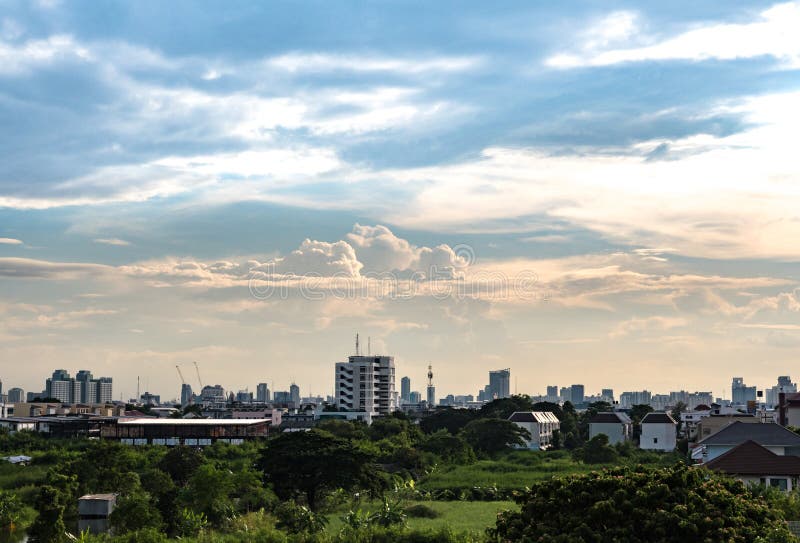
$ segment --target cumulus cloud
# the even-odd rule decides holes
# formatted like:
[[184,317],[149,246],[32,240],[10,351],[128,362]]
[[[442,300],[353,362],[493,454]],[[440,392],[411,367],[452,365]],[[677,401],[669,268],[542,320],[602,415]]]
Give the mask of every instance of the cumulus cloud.
[[[628,62],[671,60],[701,61],[711,59],[727,60],[744,59],[766,56],[775,58],[788,67],[795,69],[800,68],[800,37],[796,29],[800,26],[800,2],[788,2],[775,5],[759,13],[753,21],[745,23],[711,23],[703,24],[674,36],[664,38],[640,35],[637,20],[637,14],[629,12],[618,12],[603,19],[591,27],[586,36],[581,51],[570,53],[560,53],[548,58],[545,64],[558,68],[573,68],[587,66],[605,66]],[[639,43],[632,44],[628,40]]]
[[0,237],[0,245],[22,245],[23,243],[21,240],[12,238]]

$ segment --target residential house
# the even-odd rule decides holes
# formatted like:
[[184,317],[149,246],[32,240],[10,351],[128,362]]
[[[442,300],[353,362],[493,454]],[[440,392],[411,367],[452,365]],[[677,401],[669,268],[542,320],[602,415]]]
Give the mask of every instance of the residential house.
[[630,440],[632,436],[632,426],[631,419],[625,414],[621,412],[599,412],[589,420],[589,435],[590,439],[600,434],[605,434],[609,439],[609,444],[615,444]]
[[553,431],[560,429],[560,422],[556,416],[551,412],[546,412],[539,411],[535,412],[515,412],[510,416],[508,420],[525,429],[530,433],[530,439],[526,440],[525,445],[516,446],[518,448],[525,448],[535,450],[545,449],[550,447],[552,439]]
[[716,458],[747,441],[751,440],[779,456],[800,456],[800,436],[776,423],[750,424],[738,421],[726,426],[714,434],[698,442],[693,450],[692,457],[706,463]]
[[751,440],[747,440],[705,464],[707,468],[727,474],[736,478],[747,484],[760,484],[786,491],[790,491],[797,488],[800,471],[800,457],[794,456],[782,456]]
[[723,428],[731,424],[738,422],[750,424],[759,424],[763,422],[761,419],[750,414],[739,413],[733,414],[714,414],[712,410],[710,416],[702,418],[696,422],[694,435],[696,440],[702,440],[714,434]]
[[641,433],[639,447],[646,450],[655,450],[668,452],[674,450],[677,446],[676,442],[677,426],[676,422],[668,413],[662,412],[650,412],[642,419],[641,426]]

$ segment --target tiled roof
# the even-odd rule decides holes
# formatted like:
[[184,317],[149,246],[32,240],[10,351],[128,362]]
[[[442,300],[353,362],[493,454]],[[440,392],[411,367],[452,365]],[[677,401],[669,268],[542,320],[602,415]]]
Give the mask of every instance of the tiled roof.
[[699,442],[698,445],[738,445],[746,441],[751,440],[763,446],[791,446],[800,447],[800,436],[776,423],[745,423],[736,421],[718,431]]
[[748,440],[705,464],[704,465],[710,469],[730,474],[747,475],[800,475],[800,457],[792,456],[780,456],[770,451],[752,440]]
[[659,424],[676,424],[676,421],[672,418],[670,414],[663,412],[651,412],[646,415],[642,420],[642,424],[656,423]]
[[512,422],[548,423],[546,422],[554,423],[559,422],[557,417],[552,412],[538,412],[515,412],[507,419]]
[[618,412],[600,412],[590,419],[589,423],[623,423],[627,424],[631,422],[630,418],[626,414]]

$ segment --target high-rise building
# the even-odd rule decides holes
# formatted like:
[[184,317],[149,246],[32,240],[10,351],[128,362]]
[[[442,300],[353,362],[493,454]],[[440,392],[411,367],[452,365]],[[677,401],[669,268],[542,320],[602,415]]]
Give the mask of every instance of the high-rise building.
[[291,401],[291,393],[288,391],[275,391],[273,394],[273,400],[275,404],[281,404],[288,405]]
[[60,369],[54,371],[51,378],[46,379],[45,388],[47,397],[52,398],[67,404],[73,403],[73,381],[66,370]]
[[112,389],[113,382],[112,378],[108,377],[100,377],[97,381],[97,403],[113,403],[113,387]]
[[98,391],[97,381],[95,381],[91,372],[87,370],[80,370],[77,374],[75,380],[80,385],[80,398],[75,400],[85,404],[91,404],[98,403],[97,395]]
[[629,408],[638,405],[650,405],[652,397],[651,392],[644,390],[642,391],[629,391],[623,392],[620,396],[620,407],[625,408]]
[[746,387],[742,377],[733,377],[732,382],[732,390],[731,396],[733,405],[747,405],[747,401],[756,401],[757,394],[755,386]]
[[184,382],[181,387],[181,406],[184,407],[192,403],[193,403],[193,392],[190,384]]
[[161,402],[160,395],[154,394],[146,391],[140,396],[139,400],[143,405],[150,406],[160,406]]
[[52,377],[46,380],[45,395],[67,404],[83,403],[87,404],[102,403],[108,403],[113,402],[112,379],[108,377],[102,377],[95,380],[89,370],[80,370],[73,380],[66,370],[60,369],[53,372]]
[[14,387],[8,390],[7,399],[8,403],[23,403],[25,399],[25,394],[23,389]]
[[259,403],[266,403],[270,401],[270,391],[267,383],[260,383],[257,385],[256,400]]
[[299,386],[294,383],[290,384],[290,400],[296,407],[300,407],[301,399],[300,390]]
[[433,366],[429,365],[428,370],[428,374],[427,396],[426,400],[429,407],[432,407],[436,405],[436,398],[435,387],[433,384],[433,376],[432,367]]
[[409,377],[406,376],[401,379],[401,399],[403,403],[410,403],[411,381]]
[[777,385],[765,390],[766,396],[765,401],[768,408],[773,408],[779,404],[779,395],[781,392],[789,394],[790,393],[797,393],[797,385],[791,381],[790,376],[778,376]]
[[409,395],[409,403],[413,404],[417,404],[421,403],[421,393],[418,391],[411,391]]
[[240,403],[249,404],[253,402],[253,393],[246,390],[239,390],[236,395],[236,402]]
[[395,373],[394,358],[390,356],[365,356],[357,354],[349,357],[347,362],[339,362],[335,364],[336,402],[338,407],[346,410],[388,415],[397,408],[397,394],[395,388]]
[[557,385],[547,386],[547,392],[546,397],[548,402],[558,402],[559,398],[559,393]]
[[614,401],[614,394],[613,389],[608,388],[604,388],[601,392],[601,396],[605,402],[606,401],[613,404]]
[[570,386],[571,394],[571,401],[573,405],[581,404],[584,403],[585,394],[584,385],[580,384],[574,384]]
[[224,388],[220,385],[205,385],[200,392],[200,399],[205,406],[214,407],[225,407],[226,403],[226,397]]
[[506,398],[510,397],[510,369],[502,369],[489,372],[489,401],[496,399]]

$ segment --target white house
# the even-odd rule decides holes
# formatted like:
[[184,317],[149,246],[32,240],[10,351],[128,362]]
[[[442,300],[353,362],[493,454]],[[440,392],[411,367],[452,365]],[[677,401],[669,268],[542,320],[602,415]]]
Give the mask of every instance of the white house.
[[642,419],[641,426],[641,433],[639,447],[646,450],[655,450],[669,452],[674,450],[677,445],[676,440],[677,426],[675,421],[668,413],[660,412],[650,412]]
[[590,439],[600,434],[605,434],[609,439],[609,444],[615,444],[630,440],[632,436],[632,425],[631,420],[626,414],[619,412],[600,412],[590,419],[589,424],[589,435]]
[[517,446],[517,448],[525,448],[534,450],[545,449],[550,446],[552,440],[553,430],[560,430],[560,422],[556,416],[551,412],[538,412],[515,412],[510,416],[508,420],[525,429],[530,433],[531,437],[524,446]]

